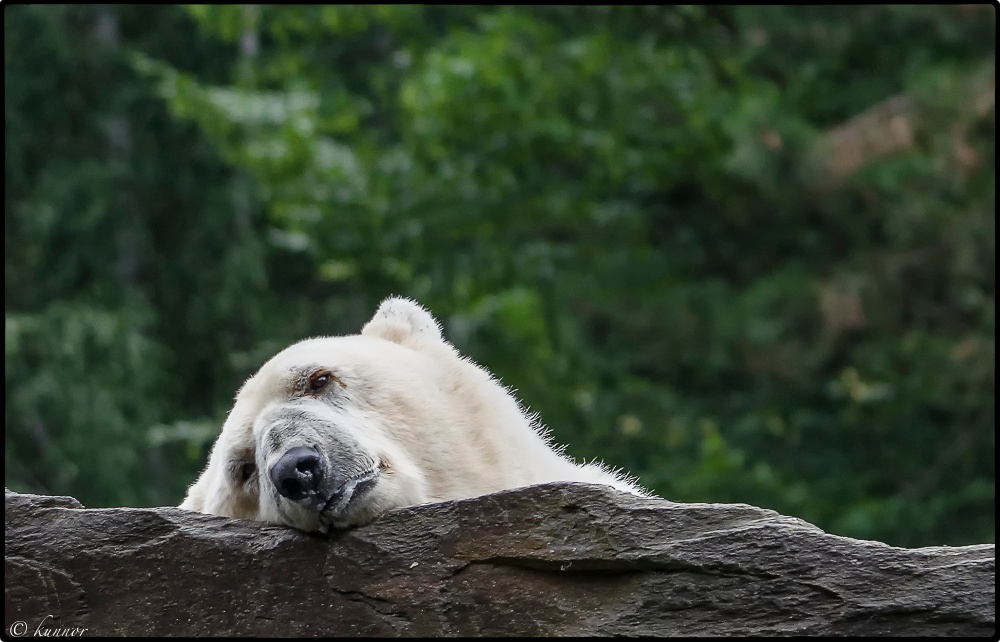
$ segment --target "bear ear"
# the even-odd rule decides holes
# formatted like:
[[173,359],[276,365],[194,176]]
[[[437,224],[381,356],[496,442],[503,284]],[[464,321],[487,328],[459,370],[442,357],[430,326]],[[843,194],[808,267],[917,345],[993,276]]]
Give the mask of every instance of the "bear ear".
[[392,296],[382,302],[371,320],[363,328],[360,334],[380,338],[401,344],[410,340],[420,340],[427,339],[439,341],[443,340],[440,324],[436,321],[429,311],[413,300]]

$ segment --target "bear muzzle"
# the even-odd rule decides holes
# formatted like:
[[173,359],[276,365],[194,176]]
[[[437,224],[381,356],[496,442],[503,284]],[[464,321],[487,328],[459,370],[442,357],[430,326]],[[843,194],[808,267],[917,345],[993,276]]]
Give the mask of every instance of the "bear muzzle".
[[330,523],[342,516],[350,506],[372,490],[378,482],[382,469],[377,463],[366,472],[346,479],[340,478],[328,470],[318,449],[312,446],[296,446],[287,451],[271,466],[268,475],[279,495],[308,509],[318,511],[321,522]]

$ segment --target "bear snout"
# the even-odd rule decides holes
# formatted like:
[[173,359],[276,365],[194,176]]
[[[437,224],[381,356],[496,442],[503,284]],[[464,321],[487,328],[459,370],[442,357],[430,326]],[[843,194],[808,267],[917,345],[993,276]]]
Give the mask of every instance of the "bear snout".
[[314,447],[296,446],[284,453],[270,469],[269,474],[271,480],[280,495],[292,501],[299,501],[305,498],[316,494],[323,480],[323,469],[319,452]]

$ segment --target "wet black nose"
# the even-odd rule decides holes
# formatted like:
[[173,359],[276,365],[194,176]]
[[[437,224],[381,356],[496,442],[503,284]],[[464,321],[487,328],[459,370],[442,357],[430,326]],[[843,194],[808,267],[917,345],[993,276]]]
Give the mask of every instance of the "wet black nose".
[[271,467],[269,474],[273,483],[281,495],[293,501],[297,501],[315,492],[321,482],[322,472],[319,454],[313,447],[298,446],[290,449],[282,455],[278,461]]

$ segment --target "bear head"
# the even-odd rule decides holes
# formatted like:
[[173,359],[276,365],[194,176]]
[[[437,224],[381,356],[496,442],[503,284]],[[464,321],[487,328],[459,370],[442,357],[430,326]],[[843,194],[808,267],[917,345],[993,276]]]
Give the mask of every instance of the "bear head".
[[313,338],[292,345],[268,361],[240,389],[203,472],[189,490],[181,507],[202,512],[289,525],[308,531],[324,531],[367,523],[388,509],[434,501],[476,496],[502,489],[549,481],[545,476],[572,478],[573,464],[552,450],[534,418],[526,415],[514,396],[486,371],[462,356],[442,337],[440,326],[427,310],[411,300],[393,297],[384,301],[359,335]]

